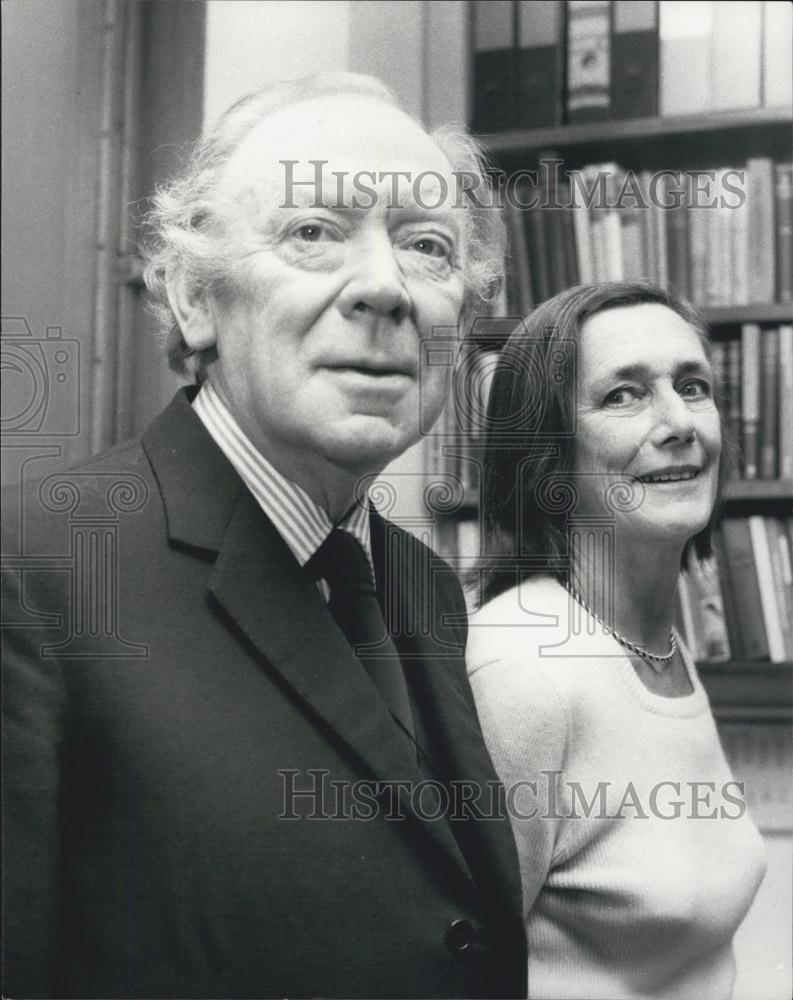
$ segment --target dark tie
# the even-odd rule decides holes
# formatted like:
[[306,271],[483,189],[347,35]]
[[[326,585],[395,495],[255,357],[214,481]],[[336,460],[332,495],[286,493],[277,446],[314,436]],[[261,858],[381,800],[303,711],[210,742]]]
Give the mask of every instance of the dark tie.
[[365,551],[359,543],[349,532],[334,528],[309,562],[309,568],[317,578],[324,578],[330,589],[329,609],[395,719],[408,736],[415,742],[415,732],[406,682],[399,654],[387,630],[377,598],[375,585]]

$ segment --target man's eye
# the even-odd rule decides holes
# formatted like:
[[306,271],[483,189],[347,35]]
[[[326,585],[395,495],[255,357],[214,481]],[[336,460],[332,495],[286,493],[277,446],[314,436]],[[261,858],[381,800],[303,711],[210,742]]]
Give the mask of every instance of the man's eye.
[[337,239],[337,236],[328,225],[316,222],[312,222],[299,225],[292,230],[292,236],[301,242],[312,243],[331,241]]
[[693,379],[686,382],[680,387],[680,395],[687,399],[700,399],[707,398],[711,393],[710,385],[705,381],[701,379]]
[[623,386],[609,392],[604,400],[604,404],[608,406],[621,406],[629,404],[639,398],[639,392],[636,388],[628,386]]
[[427,237],[423,237],[412,242],[412,246],[418,253],[428,256],[438,258],[448,258],[450,255],[450,248],[443,240]]

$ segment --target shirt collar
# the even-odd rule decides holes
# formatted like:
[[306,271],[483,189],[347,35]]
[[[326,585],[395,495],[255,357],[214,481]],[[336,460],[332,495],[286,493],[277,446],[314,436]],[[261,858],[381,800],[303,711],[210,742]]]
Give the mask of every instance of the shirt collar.
[[[254,446],[208,381],[203,384],[192,405],[198,417],[292,551],[301,566],[308,562],[334,527],[329,515],[299,486],[281,474]],[[373,570],[368,503],[356,502],[337,526],[348,532],[362,545]]]

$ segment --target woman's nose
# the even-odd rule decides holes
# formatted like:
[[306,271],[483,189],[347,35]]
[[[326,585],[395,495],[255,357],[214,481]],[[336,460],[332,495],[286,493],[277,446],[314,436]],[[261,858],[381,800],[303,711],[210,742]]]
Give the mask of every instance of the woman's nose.
[[686,442],[694,439],[696,427],[694,418],[688,405],[675,388],[670,386],[662,388],[658,393],[654,405],[654,413],[655,423],[654,434],[657,444]]

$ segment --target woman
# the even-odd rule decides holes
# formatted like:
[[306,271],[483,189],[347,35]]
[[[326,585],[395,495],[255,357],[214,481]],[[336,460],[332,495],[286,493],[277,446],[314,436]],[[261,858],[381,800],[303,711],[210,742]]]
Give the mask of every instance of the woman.
[[721,425],[703,321],[690,306],[642,283],[573,287],[540,306],[506,344],[494,377],[488,412],[484,481],[486,554],[479,572],[484,604],[470,622],[469,673],[486,739],[505,788],[521,861],[529,958],[529,997],[728,998],[734,981],[732,938],[752,902],[765,870],[764,849],[724,758],[707,700],[689,654],[672,626],[680,565],[709,553],[723,467]]

